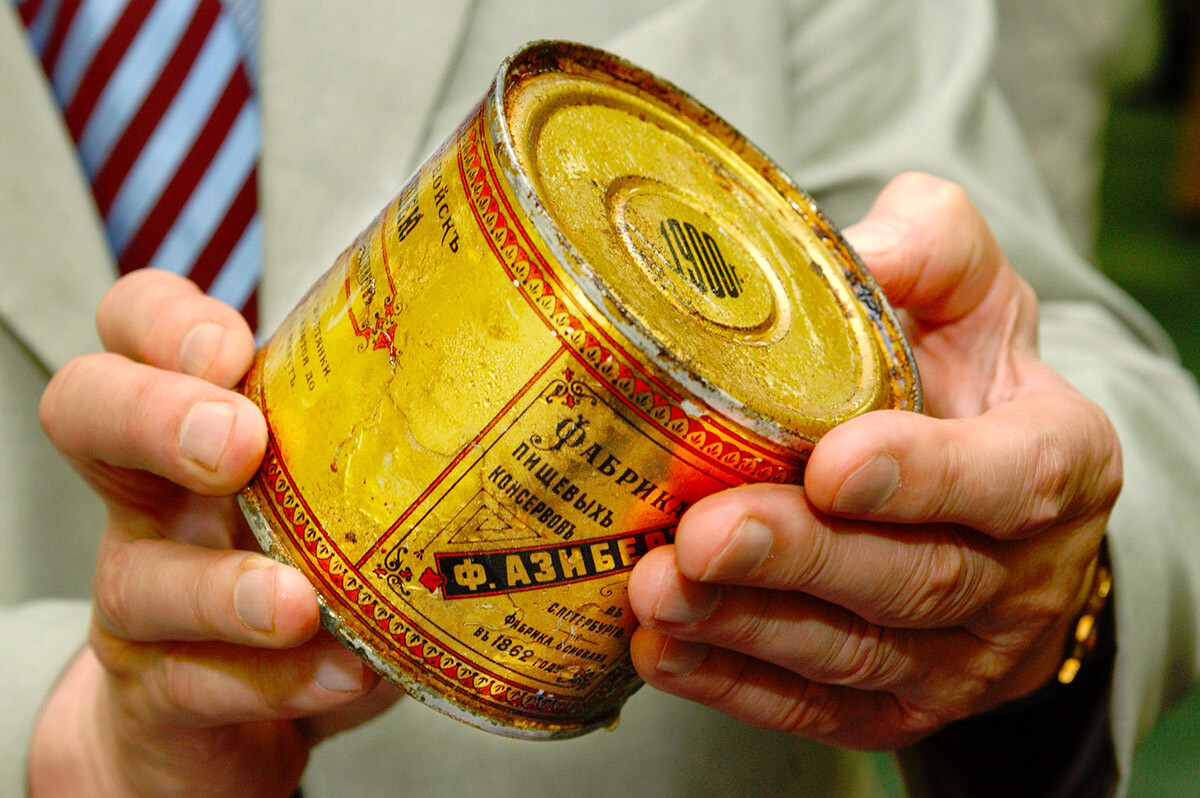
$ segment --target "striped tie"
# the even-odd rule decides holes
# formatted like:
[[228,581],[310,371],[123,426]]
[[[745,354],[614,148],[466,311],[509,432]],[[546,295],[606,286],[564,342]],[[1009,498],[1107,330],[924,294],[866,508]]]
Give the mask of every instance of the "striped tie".
[[257,314],[257,287],[261,261],[261,231],[257,213],[256,179],[259,141],[259,114],[241,57],[241,45],[234,24],[216,0],[15,0],[33,49],[39,55],[78,151],[122,274],[143,267],[161,268],[189,277],[210,294],[240,309],[254,327]]

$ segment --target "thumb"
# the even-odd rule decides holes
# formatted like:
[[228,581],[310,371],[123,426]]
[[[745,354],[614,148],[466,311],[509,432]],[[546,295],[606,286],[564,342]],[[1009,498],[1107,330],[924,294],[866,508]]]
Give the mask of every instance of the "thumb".
[[1006,261],[985,220],[959,186],[929,175],[909,172],[895,178],[885,187],[864,219],[842,231],[895,307],[904,308],[916,321],[939,325],[952,323],[971,313],[983,302]]

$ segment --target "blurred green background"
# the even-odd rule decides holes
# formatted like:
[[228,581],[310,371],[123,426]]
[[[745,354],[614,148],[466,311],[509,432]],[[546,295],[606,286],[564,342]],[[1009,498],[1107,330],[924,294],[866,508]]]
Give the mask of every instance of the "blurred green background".
[[1105,169],[1102,183],[1096,257],[1099,267],[1150,310],[1173,337],[1184,365],[1200,375],[1200,218],[1187,220],[1179,215],[1169,201],[1168,181],[1176,164],[1176,145],[1182,121],[1182,104],[1155,92],[1137,92],[1116,99],[1111,113],[1105,143]]

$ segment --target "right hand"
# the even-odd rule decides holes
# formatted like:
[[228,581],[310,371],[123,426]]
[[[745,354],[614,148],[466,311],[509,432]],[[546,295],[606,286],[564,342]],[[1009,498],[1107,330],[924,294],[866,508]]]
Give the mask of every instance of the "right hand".
[[99,544],[89,643],[60,679],[41,714],[30,745],[29,780],[33,795],[288,795],[296,789],[312,746],[326,736],[375,716],[396,700],[400,691],[378,678],[358,657],[320,630],[316,593],[299,572],[260,555],[231,496],[254,476],[267,441],[264,418],[252,402],[231,390],[249,366],[254,352],[251,332],[239,314],[176,275],[148,269],[123,277],[106,296],[97,311],[97,327],[108,352],[76,358],[53,377],[41,401],[41,423],[52,441],[106,503],[109,516]]

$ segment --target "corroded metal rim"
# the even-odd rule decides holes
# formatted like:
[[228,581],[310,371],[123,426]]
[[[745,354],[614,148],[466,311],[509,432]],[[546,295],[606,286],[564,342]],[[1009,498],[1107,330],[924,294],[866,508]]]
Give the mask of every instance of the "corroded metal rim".
[[[714,410],[774,444],[802,451],[810,449],[816,440],[798,434],[746,405],[722,387],[696,374],[612,296],[604,282],[570,242],[543,203],[531,179],[522,168],[507,114],[508,97],[525,77],[554,71],[583,77],[600,76],[617,81],[637,95],[662,105],[670,112],[695,124],[767,182],[810,228],[833,255],[858,302],[863,305],[883,363],[883,378],[892,391],[892,408],[922,411],[922,391],[915,361],[896,314],[861,260],[809,195],[797,186],[769,157],[714,112],[676,86],[606,51],[566,41],[535,41],[514,52],[500,67],[486,101],[487,120],[497,146],[504,152],[499,164],[519,203],[553,255],[598,310],[657,367]],[[696,416],[705,412],[696,406]]]

